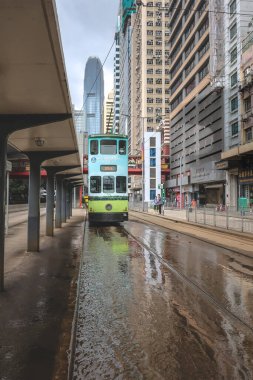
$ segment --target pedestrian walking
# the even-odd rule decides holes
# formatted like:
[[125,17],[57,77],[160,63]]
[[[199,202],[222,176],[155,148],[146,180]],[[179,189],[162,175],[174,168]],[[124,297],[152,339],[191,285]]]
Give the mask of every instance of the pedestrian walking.
[[162,210],[163,201],[162,200],[160,194],[158,194],[157,197],[157,205],[159,214],[161,214]]

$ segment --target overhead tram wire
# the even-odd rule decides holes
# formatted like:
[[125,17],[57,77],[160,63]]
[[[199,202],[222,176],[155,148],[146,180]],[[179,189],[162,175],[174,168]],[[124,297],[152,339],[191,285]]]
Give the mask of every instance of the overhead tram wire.
[[[248,11],[248,13],[244,13],[236,12],[231,13],[227,11],[209,10],[202,10],[194,8],[195,9],[190,9],[177,7],[171,8],[161,7],[160,9],[161,11],[165,11],[178,10],[182,11],[195,12],[195,13],[200,12],[205,13],[203,12],[210,13],[226,14],[231,16],[235,15],[248,16],[252,14],[253,16],[253,11]],[[142,4],[142,6],[144,6],[148,8],[153,8],[151,7],[147,7],[146,5]]]

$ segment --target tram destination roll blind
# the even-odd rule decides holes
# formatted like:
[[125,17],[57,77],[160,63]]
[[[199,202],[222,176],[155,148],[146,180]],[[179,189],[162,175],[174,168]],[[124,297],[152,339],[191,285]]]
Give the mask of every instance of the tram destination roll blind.
[[117,165],[101,165],[100,167],[100,171],[105,172],[116,172],[117,170]]

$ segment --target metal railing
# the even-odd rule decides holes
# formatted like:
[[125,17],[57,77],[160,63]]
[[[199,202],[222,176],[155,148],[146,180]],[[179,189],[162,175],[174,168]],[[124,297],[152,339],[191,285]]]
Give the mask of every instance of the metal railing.
[[[200,224],[208,226],[222,228],[222,229],[231,230],[253,234],[253,210],[249,208],[245,208],[238,210],[232,207],[228,208],[222,207],[194,207],[196,208],[189,207],[180,209],[168,203],[162,207],[162,215],[169,217],[167,218],[185,220],[189,222]],[[138,201],[129,201],[129,209],[134,211],[141,212],[143,211],[142,206],[142,202]],[[144,212],[155,214],[158,214],[158,210],[155,209],[152,202],[144,202]]]

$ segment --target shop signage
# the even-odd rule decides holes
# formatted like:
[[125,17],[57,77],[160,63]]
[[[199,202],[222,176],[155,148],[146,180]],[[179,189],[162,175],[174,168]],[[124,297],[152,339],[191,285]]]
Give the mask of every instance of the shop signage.
[[244,169],[246,170],[241,170],[239,173],[239,179],[241,183],[252,182],[253,182],[253,169]]
[[216,162],[215,165],[216,169],[228,169],[229,165],[228,161],[222,161],[220,162]]

